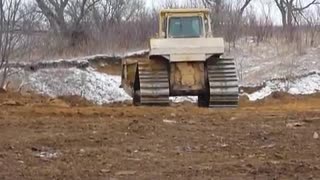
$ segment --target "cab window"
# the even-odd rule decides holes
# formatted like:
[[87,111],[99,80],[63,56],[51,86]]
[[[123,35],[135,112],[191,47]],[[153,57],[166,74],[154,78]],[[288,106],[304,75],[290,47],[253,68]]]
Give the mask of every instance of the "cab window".
[[198,37],[202,36],[203,30],[202,18],[199,16],[196,16],[192,17],[171,17],[169,20],[169,25],[168,34],[169,38],[189,38]]

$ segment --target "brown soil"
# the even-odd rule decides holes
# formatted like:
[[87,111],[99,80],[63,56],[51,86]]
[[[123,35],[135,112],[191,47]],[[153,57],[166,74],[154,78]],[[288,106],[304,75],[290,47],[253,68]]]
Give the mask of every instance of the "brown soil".
[[190,103],[176,104],[169,107],[134,107],[127,103],[99,107],[68,98],[52,99],[32,95],[26,96],[10,93],[1,93],[0,98],[0,179],[135,179],[309,179],[320,179],[320,95],[294,97],[283,94],[277,95],[263,101],[253,103],[243,98],[239,109],[223,110],[199,108]]
[[121,75],[121,65],[119,64],[110,64],[112,65],[98,66],[96,67],[98,72],[110,74],[108,75]]
[[94,104],[86,100],[79,96],[60,96],[62,97],[58,97],[58,99],[63,101],[69,105],[73,107],[80,107],[87,106],[91,106]]

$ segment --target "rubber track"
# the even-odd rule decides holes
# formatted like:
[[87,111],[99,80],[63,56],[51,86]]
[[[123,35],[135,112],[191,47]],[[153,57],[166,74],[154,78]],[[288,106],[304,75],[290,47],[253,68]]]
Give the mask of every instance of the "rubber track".
[[234,108],[238,106],[239,98],[239,88],[236,67],[235,63],[233,59],[226,59],[220,58],[212,62],[208,63],[208,70],[207,68],[208,74],[209,86],[210,90],[209,107],[216,108]]
[[164,66],[161,70],[161,68],[157,67],[157,69],[152,69],[149,64],[148,62],[139,62],[138,67],[139,72],[140,90],[140,104],[143,105],[168,105],[169,103],[169,81],[168,72],[166,68]]

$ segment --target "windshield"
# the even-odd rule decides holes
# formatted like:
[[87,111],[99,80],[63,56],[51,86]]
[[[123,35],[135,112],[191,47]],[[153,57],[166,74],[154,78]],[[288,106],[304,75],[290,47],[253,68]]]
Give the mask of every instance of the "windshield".
[[200,37],[202,34],[202,18],[199,16],[195,16],[193,17],[171,17],[169,20],[169,31],[168,33],[170,38],[183,38]]

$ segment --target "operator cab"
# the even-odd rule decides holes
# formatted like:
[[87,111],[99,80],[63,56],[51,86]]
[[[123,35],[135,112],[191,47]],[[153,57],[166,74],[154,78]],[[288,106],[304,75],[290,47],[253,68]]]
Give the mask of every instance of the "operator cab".
[[198,38],[203,36],[204,32],[203,33],[202,18],[199,16],[191,16],[189,17],[171,17],[169,18],[168,27],[168,38]]
[[211,27],[211,23],[209,15],[209,11],[206,9],[169,9],[161,11],[160,16],[160,22],[159,33],[161,38],[195,38],[210,37],[212,36]]

